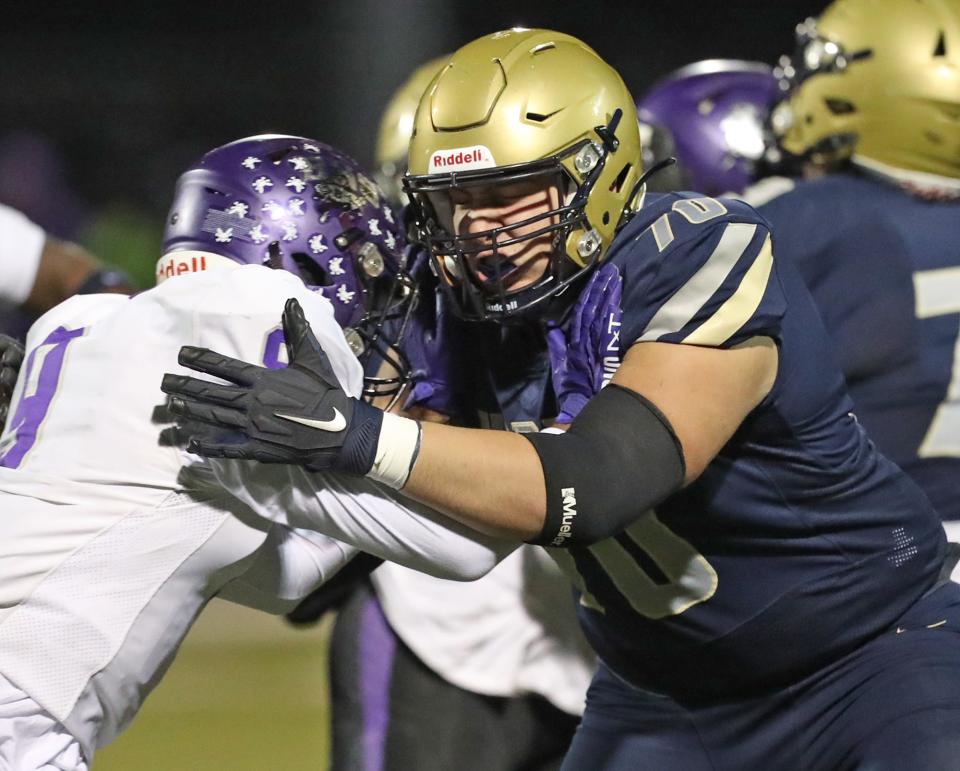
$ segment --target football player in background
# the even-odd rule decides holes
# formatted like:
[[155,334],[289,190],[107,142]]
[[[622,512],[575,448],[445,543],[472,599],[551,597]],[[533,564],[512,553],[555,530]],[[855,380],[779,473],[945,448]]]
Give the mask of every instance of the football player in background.
[[417,67],[392,95],[381,117],[376,138],[374,179],[397,209],[398,213],[408,202],[402,188],[402,179],[407,169],[407,155],[410,137],[413,127],[414,116],[420,97],[430,82],[440,71],[449,59],[449,54],[435,58]]
[[[468,583],[442,580],[388,562],[371,574],[372,589],[360,586],[340,610],[333,631],[330,656],[334,771],[386,769],[516,771],[558,768],[573,735],[596,662],[577,625],[569,582],[539,548],[528,546],[511,554],[480,580]],[[504,370],[491,379],[487,370],[517,355],[516,343],[501,338],[501,329],[493,325],[468,343],[457,338],[470,332],[458,325],[453,340],[487,362],[458,361],[457,385],[418,378],[447,367],[437,365],[447,354],[444,337],[455,323],[422,255],[415,266],[422,305],[414,313],[406,342],[418,387],[406,404],[422,415],[463,425],[481,425],[478,410],[484,410],[484,422],[535,430],[541,425],[546,375],[519,398],[514,392],[521,379]],[[421,94],[450,58],[445,56],[419,67],[393,96],[382,118],[377,143],[378,177],[385,189],[400,194],[414,116]],[[546,349],[542,345],[538,354],[546,366]],[[399,212],[406,201],[394,200]]]
[[[699,186],[740,193],[774,225],[778,256],[793,260],[813,295],[833,340],[859,419],[879,448],[912,476],[943,515],[949,537],[960,538],[960,421],[951,419],[960,390],[953,387],[958,306],[950,277],[960,269],[960,255],[954,234],[960,207],[960,132],[948,117],[960,102],[960,91],[948,83],[955,66],[947,56],[949,34],[958,28],[957,4],[937,3],[883,5],[851,1],[831,6],[820,19],[799,24],[797,54],[780,60],[778,89],[772,69],[707,61],[688,66],[652,89],[640,105],[675,134],[679,165]],[[775,137],[763,127],[776,126],[791,167],[805,170],[808,182],[773,176],[754,181],[763,168],[737,152],[725,124],[735,112],[749,117],[750,135],[765,143]],[[784,99],[771,122],[774,92]],[[768,147],[762,155],[777,160]]]
[[39,315],[72,295],[102,292],[117,292],[128,293],[133,291],[128,278],[118,271],[101,266],[95,258],[78,245],[52,237],[21,213],[0,203],[0,302],[21,307],[30,314]]
[[[374,468],[356,452],[358,442],[411,472],[397,486],[483,532],[545,545],[580,589],[580,622],[602,661],[565,766],[571,769],[683,768],[884,769],[951,767],[960,752],[960,587],[942,577],[948,550],[937,515],[915,484],[876,449],[858,423],[813,302],[790,263],[774,259],[767,223],[744,203],[689,194],[643,195],[635,104],[617,74],[580,40],[545,30],[511,30],[479,39],[461,48],[421,100],[406,186],[447,293],[462,317],[505,323],[529,313],[544,320],[565,431],[518,434],[403,422],[419,441],[398,432],[398,416],[353,418],[358,401],[345,395],[329,373],[309,364],[316,390],[305,400],[274,374],[192,346],[180,351],[182,365],[232,381],[230,386],[172,374],[163,381],[175,413],[231,428],[228,438],[197,437],[191,446],[202,454],[318,465],[336,461],[340,470],[364,475]],[[281,399],[289,405],[290,438],[263,429],[258,417]],[[286,322],[310,337],[292,301]]]
[[640,120],[665,129],[672,138],[671,154],[677,158],[677,186],[672,190],[693,190],[713,196],[740,194],[780,162],[779,152],[767,126],[767,118],[780,93],[772,68],[762,63],[736,60],[706,60],[687,65],[657,82],[637,103]]
[[797,53],[780,63],[786,97],[771,119],[785,150],[804,161],[809,176],[759,209],[774,229],[778,254],[794,263],[810,288],[836,346],[858,419],[878,446],[922,487],[943,518],[950,540],[960,539],[960,203],[960,2],[956,0],[837,0],[821,16],[798,26]]
[[[357,545],[447,577],[477,578],[513,547],[476,534],[365,480],[338,480],[318,474],[232,462],[213,465],[185,452],[164,424],[163,394],[149,386],[175,361],[182,337],[233,349],[239,357],[278,368],[303,343],[277,326],[277,314],[287,298],[297,297],[331,354],[331,366],[352,394],[386,394],[404,382],[387,328],[401,329],[412,287],[399,267],[400,233],[381,193],[352,160],[328,146],[304,138],[270,135],[237,141],[209,152],[180,178],[165,230],[163,256],[157,264],[157,287],[132,298],[109,295],[74,297],[47,313],[32,326],[8,424],[0,442],[0,766],[19,769],[85,769],[100,748],[126,727],[171,662],[193,619],[215,595],[275,613],[286,611],[358,553]],[[365,379],[361,361],[382,374]],[[343,542],[312,531],[327,528]],[[307,384],[293,367],[287,376]],[[388,362],[387,375],[372,362]]]

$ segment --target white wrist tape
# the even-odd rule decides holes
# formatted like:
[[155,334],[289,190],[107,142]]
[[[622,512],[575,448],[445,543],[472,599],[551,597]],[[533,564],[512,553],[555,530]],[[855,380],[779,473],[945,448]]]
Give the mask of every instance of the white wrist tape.
[[417,421],[390,413],[385,413],[378,441],[374,464],[366,476],[395,489],[402,489],[406,483],[417,457],[420,445],[421,429]]

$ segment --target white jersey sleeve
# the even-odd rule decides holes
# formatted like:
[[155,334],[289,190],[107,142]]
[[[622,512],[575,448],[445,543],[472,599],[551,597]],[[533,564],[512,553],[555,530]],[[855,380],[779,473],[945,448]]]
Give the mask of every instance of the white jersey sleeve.
[[519,546],[516,542],[500,540],[474,531],[437,512],[371,480],[330,473],[307,472],[296,466],[266,464],[244,461],[211,461],[218,483],[261,516],[296,527],[314,530],[386,560],[442,578],[470,582],[489,572],[496,564]]
[[256,558],[247,571],[224,585],[218,593],[218,597],[253,608],[279,614],[290,611],[311,592],[333,576],[357,554],[358,550],[321,534],[306,530],[296,530],[274,523]]
[[15,304],[21,304],[27,299],[34,285],[46,236],[45,232],[20,212],[0,204],[0,299]]

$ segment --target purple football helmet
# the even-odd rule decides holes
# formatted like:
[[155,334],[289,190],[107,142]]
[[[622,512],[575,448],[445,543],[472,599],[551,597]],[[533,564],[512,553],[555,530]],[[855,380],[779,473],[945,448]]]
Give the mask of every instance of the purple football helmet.
[[777,81],[770,67],[760,63],[735,60],[706,60],[683,67],[654,85],[638,105],[639,120],[662,127],[672,134],[678,164],[690,189],[710,195],[742,191],[767,171],[778,159],[776,145],[766,126],[768,115],[780,95]]
[[413,284],[403,266],[404,235],[382,191],[349,156],[325,144],[298,136],[260,135],[235,141],[208,152],[179,178],[164,233],[160,272],[178,252],[288,270],[331,301],[336,319],[365,370],[366,396],[396,396],[407,381],[409,368],[399,348],[414,298]]

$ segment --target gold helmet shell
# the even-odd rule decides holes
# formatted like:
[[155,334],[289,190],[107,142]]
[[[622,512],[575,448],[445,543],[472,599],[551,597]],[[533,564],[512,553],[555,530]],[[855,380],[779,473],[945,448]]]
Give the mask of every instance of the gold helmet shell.
[[431,60],[419,66],[392,95],[381,117],[377,137],[375,157],[376,170],[375,177],[390,199],[396,203],[402,201],[401,180],[406,170],[408,149],[413,128],[414,116],[421,97],[431,81],[449,60],[449,54]]
[[[405,186],[415,204],[426,201],[426,192],[470,184],[493,184],[521,178],[551,168],[564,176],[569,200],[552,214],[564,213],[564,224],[556,233],[555,258],[568,265],[559,267],[549,291],[553,295],[566,286],[572,273],[590,268],[602,259],[623,219],[642,170],[639,131],[634,101],[619,74],[582,41],[566,34],[540,29],[511,29],[482,37],[457,50],[424,93],[415,116]],[[429,205],[419,207],[421,236],[431,227]],[[460,237],[444,234],[448,244]]]
[[771,117],[784,150],[822,164],[852,156],[899,169],[951,177],[960,177],[960,0],[836,0],[820,17],[798,26],[798,55],[781,61],[780,72],[787,96]]

